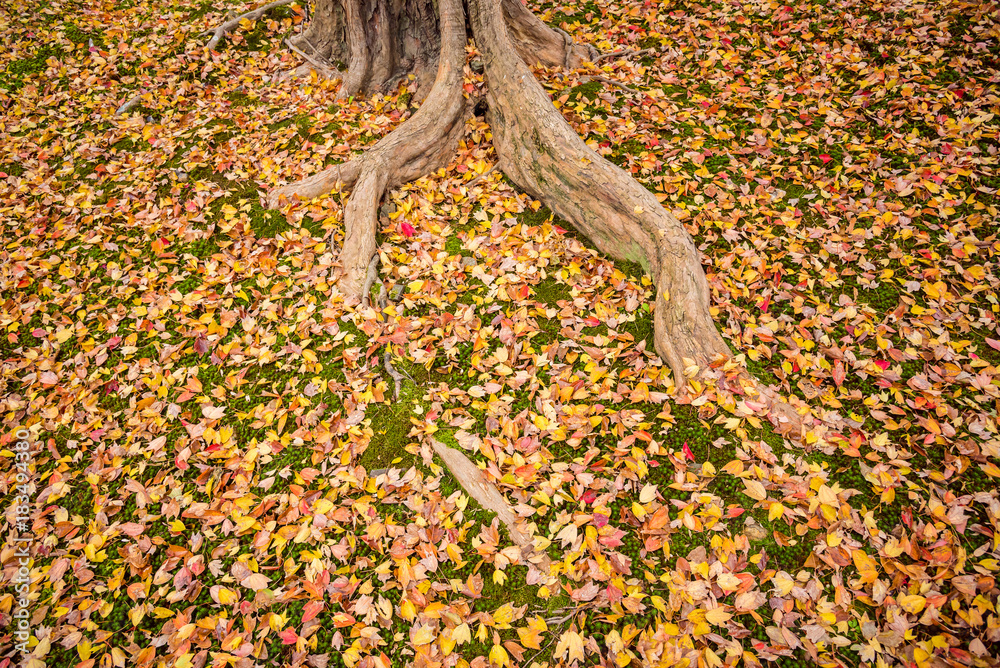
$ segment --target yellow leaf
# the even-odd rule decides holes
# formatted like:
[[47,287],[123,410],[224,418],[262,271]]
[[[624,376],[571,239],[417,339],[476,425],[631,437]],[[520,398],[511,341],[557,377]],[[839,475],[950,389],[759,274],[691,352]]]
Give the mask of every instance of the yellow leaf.
[[853,561],[861,576],[862,582],[867,583],[873,582],[877,579],[878,575],[876,564],[863,550],[853,550],[852,555]]
[[221,587],[217,592],[218,602],[223,605],[229,605],[235,602],[238,598],[237,593],[225,587]]
[[452,633],[452,636],[457,643],[460,644],[471,642],[471,630],[467,623],[463,623],[454,629]]
[[721,608],[714,608],[714,609],[706,611],[705,616],[705,620],[711,624],[716,625],[720,625],[727,621],[732,617],[731,613],[726,612]]
[[776,502],[772,503],[769,509],[768,514],[769,521],[774,521],[782,517],[786,509],[781,503]]
[[511,603],[508,602],[498,608],[492,615],[494,623],[500,628],[509,628],[509,624],[514,618],[514,609]]
[[407,621],[412,621],[416,615],[416,609],[414,604],[408,598],[400,604],[400,616]]
[[739,476],[744,470],[744,463],[740,460],[732,460],[724,466],[722,470],[727,473],[733,476]]
[[436,635],[434,629],[429,626],[420,626],[411,636],[411,640],[414,645],[417,646],[427,645],[433,641]]
[[918,614],[925,608],[926,600],[922,595],[906,595],[899,598],[898,601],[899,605],[907,612],[913,614]]
[[555,657],[562,657],[568,654],[570,663],[575,660],[580,661],[584,661],[584,643],[582,637],[577,633],[573,631],[565,631],[559,639],[555,651]]
[[762,501],[767,498],[767,492],[761,483],[755,480],[745,479],[744,483],[746,490],[746,494],[755,500]]
[[490,652],[489,659],[493,664],[503,667],[509,666],[509,657],[505,649],[500,645],[494,645]]

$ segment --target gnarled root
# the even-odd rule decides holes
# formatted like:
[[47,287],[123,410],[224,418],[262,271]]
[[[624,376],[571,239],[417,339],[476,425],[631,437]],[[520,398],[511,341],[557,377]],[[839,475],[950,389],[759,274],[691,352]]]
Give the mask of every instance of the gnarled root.
[[548,576],[550,572],[550,560],[546,554],[535,550],[531,536],[523,529],[513,509],[499,490],[485,478],[482,471],[463,453],[430,437],[430,444],[452,474],[469,494],[485,509],[495,512],[498,518],[507,528],[511,538],[521,551],[521,563],[538,568],[542,576]]
[[[629,175],[591,150],[558,112],[512,44],[516,29],[507,32],[504,15],[496,4],[483,0],[469,0],[474,38],[483,58],[488,87],[488,118],[502,169],[514,182],[580,229],[601,251],[614,258],[641,262],[653,279],[657,292],[654,313],[655,348],[671,370],[678,388],[685,391],[688,379],[706,375],[711,366],[732,355],[717,329],[710,312],[710,292],[695,243],[681,222],[661,206],[655,197]],[[747,374],[743,375],[774,423],[791,436],[801,433],[802,419],[793,408]],[[503,10],[520,4],[515,0],[503,0]]]
[[470,0],[474,38],[483,57],[488,86],[489,120],[502,170],[516,183],[576,226],[602,250],[613,258],[642,261],[659,289],[655,309],[656,349],[678,379],[683,379],[688,365],[708,366],[718,355],[729,356],[729,351],[716,329],[709,312],[709,292],[696,247],[683,224],[661,207],[654,196],[623,171],[591,150],[562,117],[512,46],[499,8],[494,3]]
[[215,48],[226,34],[239,26],[240,22],[244,20],[253,21],[259,18],[272,9],[284,5],[290,4],[294,0],[276,0],[261,7],[226,21],[208,33],[213,35],[205,47],[211,50]]
[[440,4],[441,56],[438,60],[438,73],[428,98],[412,118],[381,140],[367,153],[353,161],[327,169],[303,181],[276,189],[269,195],[268,204],[272,209],[291,197],[307,199],[323,195],[338,186],[354,188],[344,213],[346,233],[341,261],[344,271],[339,288],[344,295],[360,297],[368,262],[375,250],[378,205],[387,188],[416,179],[446,164],[451,157],[464,127],[466,103],[462,86],[462,73],[465,60],[465,39],[464,16],[461,0],[442,0]]
[[527,8],[521,0],[501,0],[502,12],[509,31],[509,37],[520,59],[531,65],[538,63],[547,67],[559,67],[574,68],[579,67],[585,62],[592,62],[599,56],[598,51],[590,45],[576,43],[563,31],[549,27]]

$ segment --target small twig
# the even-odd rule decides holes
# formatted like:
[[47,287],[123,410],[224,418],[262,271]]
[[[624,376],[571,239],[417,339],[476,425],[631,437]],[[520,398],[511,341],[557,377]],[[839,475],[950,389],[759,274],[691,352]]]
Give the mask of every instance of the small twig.
[[226,21],[212,30],[206,31],[206,34],[213,34],[212,39],[205,45],[210,50],[215,48],[224,36],[238,26],[242,20],[254,21],[255,20],[270,10],[277,7],[289,4],[296,0],[277,0],[254,10],[245,13],[230,20]]
[[618,57],[641,56],[653,53],[657,50],[653,48],[648,48],[640,50],[624,49],[600,55],[592,61],[596,64],[604,60]]
[[467,185],[468,188],[470,188],[477,184],[480,181],[486,178],[491,174],[498,168],[500,163],[498,161],[486,171],[472,179]]
[[[556,632],[562,629],[557,629],[550,634],[550,641],[545,646],[541,647],[537,653],[524,665],[530,665],[551,646],[554,641],[563,634]],[[565,618],[561,618],[558,620],[546,619],[546,623],[552,622],[554,626],[558,624],[563,624],[569,619],[574,618],[576,611],[580,610],[579,605],[570,615]]]
[[401,385],[404,376],[396,370],[392,364],[391,359],[391,346],[387,344],[383,356],[383,365],[386,371],[392,378],[394,382],[394,398],[398,400],[400,395]]
[[332,73],[335,73],[339,76],[343,74],[339,71],[307,54],[298,47],[293,44],[290,39],[285,39],[284,42],[291,50],[328,76]]
[[639,94],[639,91],[618,81],[606,77],[594,75],[596,76],[581,77],[580,81],[585,83],[589,81],[597,81],[609,85],[615,86],[633,94]]

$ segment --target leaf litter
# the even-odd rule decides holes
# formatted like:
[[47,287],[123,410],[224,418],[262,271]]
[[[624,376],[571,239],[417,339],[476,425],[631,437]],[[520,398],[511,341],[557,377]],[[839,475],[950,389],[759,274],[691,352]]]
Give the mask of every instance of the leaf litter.
[[[818,415],[839,416],[846,428],[785,441],[746,404],[706,386],[681,396],[651,346],[651,287],[640,267],[603,259],[582,236],[495,173],[483,119],[471,117],[459,155],[446,170],[395,190],[382,210],[379,254],[393,302],[383,311],[344,302],[334,284],[341,233],[341,194],[277,213],[261,208],[258,192],[354,155],[409,117],[417,106],[407,83],[386,96],[334,104],[335,83],[277,78],[297,62],[280,41],[304,21],[301,5],[279,8],[233,32],[209,55],[202,34],[245,6],[187,2],[83,3],[54,0],[1,27],[10,48],[0,55],[0,219],[5,229],[1,273],[4,491],[15,495],[14,430],[25,425],[33,436],[31,606],[30,666],[489,665],[992,665],[998,635],[998,384],[997,279],[998,25],[995,5],[968,2],[650,3],[549,4],[539,8],[547,21],[615,56],[580,70],[537,72],[562,112],[595,149],[630,172],[686,223],[704,255],[717,321],[740,363]],[[529,567],[503,524],[462,491],[433,452],[432,438],[461,451],[505,494],[549,571]],[[3,666],[13,661],[12,587],[3,588]],[[380,360],[385,349],[406,378],[398,402]],[[4,579],[13,579],[14,552],[3,549]],[[138,93],[141,100],[126,116],[113,112]]]

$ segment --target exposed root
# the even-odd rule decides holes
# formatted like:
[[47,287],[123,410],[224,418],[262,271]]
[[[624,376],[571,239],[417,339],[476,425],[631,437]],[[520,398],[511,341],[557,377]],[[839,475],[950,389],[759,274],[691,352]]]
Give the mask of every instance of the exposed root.
[[144,95],[146,91],[136,94],[120,106],[115,112],[115,116],[120,116],[127,113],[140,102],[142,95]]
[[401,391],[401,386],[404,376],[396,370],[392,363],[390,345],[387,344],[383,354],[383,364],[384,368],[394,382],[394,398],[398,401]]
[[326,168],[315,174],[292,184],[276,188],[267,195],[267,208],[274,209],[280,207],[283,203],[294,197],[302,201],[307,201],[327,194],[337,189],[353,187],[360,175],[365,156],[360,158]]
[[333,79],[343,78],[344,74],[335,68],[309,55],[297,46],[290,40],[286,38],[285,43],[294,53],[300,56],[315,68],[315,69],[328,78]]
[[242,20],[253,21],[260,17],[270,10],[274,8],[292,3],[295,0],[276,0],[261,7],[226,21],[212,30],[205,32],[213,35],[205,47],[211,50],[214,49],[225,35],[238,27]]
[[[582,231],[601,251],[614,258],[641,262],[653,280],[657,293],[653,312],[656,351],[672,371],[676,386],[685,393],[689,379],[710,380],[716,373],[711,369],[732,356],[710,313],[710,293],[697,248],[683,224],[661,206],[654,196],[626,173],[591,150],[563,118],[512,45],[500,10],[492,3],[482,0],[469,0],[475,41],[484,61],[489,97],[488,118],[502,169],[518,185]],[[752,394],[779,429],[795,438],[808,426],[794,408],[746,373],[741,394]]]
[[652,53],[656,53],[657,49],[649,48],[640,50],[624,49],[599,55],[592,61],[596,64],[605,60],[616,58],[622,58],[634,56],[638,57]]
[[639,91],[621,82],[602,76],[586,76],[580,78],[581,83],[585,83],[590,81],[594,81],[617,87],[631,94],[639,94]]
[[707,368],[718,356],[731,356],[709,313],[709,290],[696,247],[683,224],[661,207],[656,198],[629,175],[591,150],[555,108],[550,98],[512,47],[501,12],[494,4],[480,0],[470,0],[474,37],[484,60],[490,104],[488,118],[502,169],[516,183],[580,229],[604,252],[615,258],[642,262],[658,288],[655,310],[656,348],[682,388],[688,367]]
[[354,187],[345,209],[345,239],[340,261],[344,269],[339,288],[348,297],[361,297],[368,262],[374,252],[377,226],[377,208],[387,188],[415,179],[447,163],[464,128],[466,103],[461,83],[465,56],[464,14],[461,0],[440,1],[441,55],[438,60],[438,73],[429,96],[413,117],[380,141],[364,155],[355,160],[323,171],[298,183],[275,189],[268,197],[268,204],[272,209],[290,198],[309,199],[328,193],[335,187]]
[[560,29],[550,27],[543,22],[519,0],[501,0],[503,17],[509,30],[511,45],[521,60],[531,65],[538,63],[547,67],[563,67],[570,69],[582,66],[586,62],[592,62],[599,55],[597,50],[589,45],[575,43],[570,36]]
[[362,291],[362,302],[370,304],[370,292],[378,273],[377,269],[380,259],[378,254],[374,254],[368,266],[364,285]]
[[498,489],[487,480],[480,469],[463,453],[442,443],[431,437],[429,441],[434,450],[441,458],[449,470],[462,486],[483,508],[495,512],[498,518],[507,528],[512,540],[521,549],[521,562],[538,568],[544,577],[549,575],[550,560],[546,554],[534,551],[533,538],[523,530],[513,509]]

